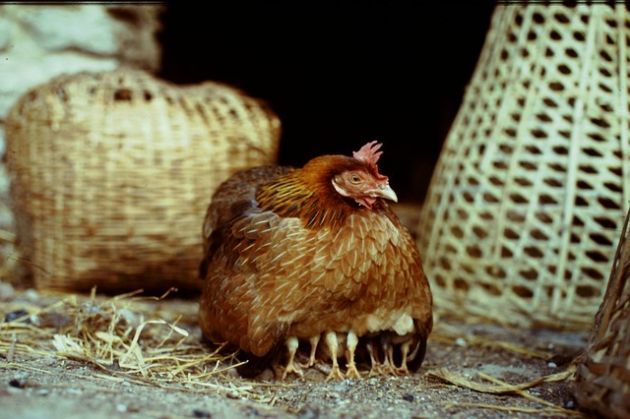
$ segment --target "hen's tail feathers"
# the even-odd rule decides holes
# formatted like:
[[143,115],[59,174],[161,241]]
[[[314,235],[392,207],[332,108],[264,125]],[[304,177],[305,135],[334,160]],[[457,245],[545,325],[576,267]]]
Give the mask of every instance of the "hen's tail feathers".
[[421,325],[416,322],[416,326],[418,331],[415,344],[410,353],[408,357],[408,367],[411,372],[415,372],[419,369],[423,362],[426,354],[427,344],[428,335],[431,328],[426,328],[426,326]]

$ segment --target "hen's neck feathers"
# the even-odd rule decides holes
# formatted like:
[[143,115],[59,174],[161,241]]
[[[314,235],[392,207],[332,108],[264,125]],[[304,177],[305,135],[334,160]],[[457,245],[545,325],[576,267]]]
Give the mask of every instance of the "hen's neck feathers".
[[[342,225],[346,217],[357,211],[368,211],[367,209],[359,207],[353,201],[343,197],[335,191],[331,183],[333,176],[344,171],[365,168],[365,165],[356,159],[344,156],[322,156],[309,161],[302,169],[295,169],[264,184],[258,190],[256,196],[257,203],[261,209],[272,211],[283,217],[299,217],[304,221],[307,228],[314,228],[327,226],[335,228]],[[373,210],[381,209],[383,204],[379,202]]]

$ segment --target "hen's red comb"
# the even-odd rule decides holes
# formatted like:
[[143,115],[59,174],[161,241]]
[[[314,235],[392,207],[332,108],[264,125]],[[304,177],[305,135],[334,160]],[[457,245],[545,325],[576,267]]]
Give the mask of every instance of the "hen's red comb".
[[353,152],[353,157],[358,160],[362,161],[367,164],[372,165],[376,165],[379,159],[383,152],[378,150],[383,146],[375,140],[367,143],[363,146],[357,151]]
[[381,151],[379,151],[382,146],[383,145],[375,140],[365,144],[357,151],[353,152],[353,157],[358,160],[363,162],[372,167],[377,177],[381,180],[387,179],[387,177],[382,175],[378,172],[378,168],[377,163],[380,157],[384,153]]

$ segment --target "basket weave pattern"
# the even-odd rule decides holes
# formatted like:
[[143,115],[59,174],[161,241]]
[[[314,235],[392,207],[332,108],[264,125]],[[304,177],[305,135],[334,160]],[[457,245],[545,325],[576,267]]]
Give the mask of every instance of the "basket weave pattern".
[[209,82],[195,86],[179,87],[158,80],[141,71],[119,70],[111,73],[84,73],[59,77],[29,92],[14,106],[7,122],[7,161],[12,180],[11,190],[22,252],[38,286],[82,290],[98,285],[99,289],[126,290],[138,288],[163,289],[173,285],[185,288],[196,288],[196,269],[201,256],[201,223],[211,195],[220,182],[239,169],[273,162],[276,158],[280,125],[278,119],[260,103],[229,87]]
[[583,362],[579,365],[575,388],[577,400],[582,407],[594,410],[606,417],[630,418],[630,229],[628,228],[629,212],[621,241],[603,302],[597,314],[589,345]]
[[448,135],[426,199],[418,229],[419,243],[438,305],[454,311],[480,315],[504,322],[526,326],[536,323],[559,327],[588,327],[600,303],[630,195],[630,145],[628,119],[630,18],[624,5],[570,6],[498,5],[476,69],[459,112]]

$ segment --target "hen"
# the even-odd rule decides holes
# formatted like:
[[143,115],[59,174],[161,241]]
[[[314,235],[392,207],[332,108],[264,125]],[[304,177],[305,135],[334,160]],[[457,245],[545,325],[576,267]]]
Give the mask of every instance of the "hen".
[[[381,145],[371,141],[351,156],[327,155],[314,158],[300,169],[281,167],[258,167],[235,174],[218,188],[207,211],[203,228],[204,258],[200,266],[200,276],[204,281],[200,306],[200,324],[205,336],[215,343],[227,342],[257,357],[269,356],[284,343],[289,352],[284,377],[288,372],[302,373],[294,359],[300,339],[311,341],[311,355],[307,366],[313,365],[319,340],[322,334],[332,362],[329,378],[343,378],[337,358],[345,353],[339,344],[346,345],[347,377],[360,377],[355,362],[355,352],[360,339],[365,340],[374,372],[402,373],[419,367],[424,356],[427,338],[432,328],[432,298],[415,243],[386,201],[397,201],[397,196],[377,167]],[[396,344],[400,351],[395,357],[401,361],[401,367],[395,367],[393,349]]]

